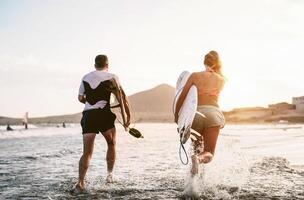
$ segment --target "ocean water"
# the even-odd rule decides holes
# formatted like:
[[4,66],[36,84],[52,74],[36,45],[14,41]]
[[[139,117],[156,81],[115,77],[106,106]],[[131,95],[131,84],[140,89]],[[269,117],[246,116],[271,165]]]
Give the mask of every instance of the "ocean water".
[[[94,154],[86,178],[87,192],[80,195],[73,195],[70,191],[77,180],[78,174],[78,161],[82,152],[82,137],[79,125],[70,125],[66,128],[32,126],[27,130],[12,126],[17,130],[10,132],[6,132],[4,127],[0,127],[0,199],[156,199],[287,199],[304,199],[304,125],[227,125],[221,132],[218,142],[215,157],[212,163],[200,166],[199,175],[192,179],[189,173],[189,165],[182,165],[179,159],[179,141],[175,124],[163,124],[149,123],[145,124],[137,124],[136,128],[143,132],[145,139],[134,138],[123,131],[121,127],[117,124],[117,160],[114,173],[115,183],[105,185],[106,167],[105,157],[106,143],[101,134],[96,138]],[[188,143],[185,149],[191,149]]]

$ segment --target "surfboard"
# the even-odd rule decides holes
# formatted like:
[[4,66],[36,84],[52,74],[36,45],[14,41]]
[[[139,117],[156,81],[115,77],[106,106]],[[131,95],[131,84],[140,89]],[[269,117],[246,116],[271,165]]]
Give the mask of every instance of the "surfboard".
[[[193,85],[189,90],[187,95],[178,114],[178,120],[177,124],[178,126],[177,130],[180,136],[180,143],[185,144],[189,138],[191,134],[191,130],[192,124],[196,113],[197,108],[198,98],[197,96],[198,94],[196,86]],[[179,97],[185,85],[191,74],[191,73],[187,71],[183,71],[179,76],[177,81],[176,84],[176,91],[173,106],[173,112],[175,115],[176,109],[176,104]]]

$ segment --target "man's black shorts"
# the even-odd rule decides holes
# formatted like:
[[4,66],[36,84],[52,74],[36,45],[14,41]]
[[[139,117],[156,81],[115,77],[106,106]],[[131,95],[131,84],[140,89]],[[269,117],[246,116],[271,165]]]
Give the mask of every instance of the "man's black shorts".
[[106,107],[102,109],[94,109],[83,111],[83,115],[81,121],[82,130],[82,134],[91,133],[96,133],[96,134],[100,132],[102,133],[110,129],[115,127],[114,123],[117,116],[113,113],[111,111],[108,107]]

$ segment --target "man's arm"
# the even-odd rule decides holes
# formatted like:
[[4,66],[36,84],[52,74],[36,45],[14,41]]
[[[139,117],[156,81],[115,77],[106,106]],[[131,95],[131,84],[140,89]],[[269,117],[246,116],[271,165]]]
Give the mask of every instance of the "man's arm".
[[112,88],[111,92],[116,96],[116,100],[117,99],[119,104],[123,103],[124,105],[125,111],[127,115],[126,124],[123,124],[123,126],[127,128],[130,124],[130,109],[129,104],[124,91],[120,84],[117,76],[114,76],[114,78],[112,80],[113,85],[115,89]]
[[130,124],[130,119],[131,117],[129,104],[126,97],[124,90],[120,87],[120,88],[122,95],[123,100],[125,109],[127,116],[127,121],[125,125],[127,128]]
[[79,88],[78,97],[79,102],[84,103],[84,105],[86,101],[85,90],[84,85],[82,80]]

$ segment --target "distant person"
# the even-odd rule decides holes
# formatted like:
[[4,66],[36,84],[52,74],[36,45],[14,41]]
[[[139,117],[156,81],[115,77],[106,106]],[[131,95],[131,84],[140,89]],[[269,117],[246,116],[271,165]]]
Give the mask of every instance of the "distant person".
[[[115,144],[116,146],[116,131],[114,123],[116,116],[110,109],[110,98],[111,92],[109,89],[114,78],[119,83],[118,76],[108,72],[108,58],[104,55],[98,55],[95,59],[95,68],[96,70],[89,73],[84,76],[80,84],[78,100],[85,105],[81,122],[84,148],[79,163],[79,179],[74,189],[80,192],[84,190],[85,186],[84,179],[93,153],[95,136],[100,132],[101,132],[105,139],[108,146],[106,158],[107,162],[107,173],[106,182],[110,183],[113,182],[113,176],[112,174],[114,166],[116,154]],[[127,103],[125,105],[128,117],[127,122],[124,126],[128,127],[130,123],[130,113]],[[126,98],[124,95],[124,101],[126,102]]]
[[62,127],[65,128],[66,128],[66,126],[65,122],[63,122]]
[[9,124],[7,124],[7,126],[6,130],[9,131],[13,131],[13,130]]
[[198,174],[198,163],[209,163],[212,159],[214,155],[216,145],[218,136],[221,128],[223,128],[225,123],[225,119],[223,114],[220,109],[218,104],[218,100],[220,93],[223,88],[225,82],[221,70],[221,64],[219,56],[216,51],[210,51],[205,57],[204,62],[205,70],[203,71],[192,73],[185,86],[177,102],[175,116],[175,121],[177,121],[179,111],[191,86],[195,85],[198,91],[198,104],[197,111],[201,113],[207,117],[205,118],[200,118],[196,114],[193,124],[192,128],[201,134],[201,137],[198,137],[196,141],[194,139],[193,141],[195,152],[192,158],[192,174]]
[[26,129],[28,129],[28,112],[26,112],[22,121],[25,128]]

